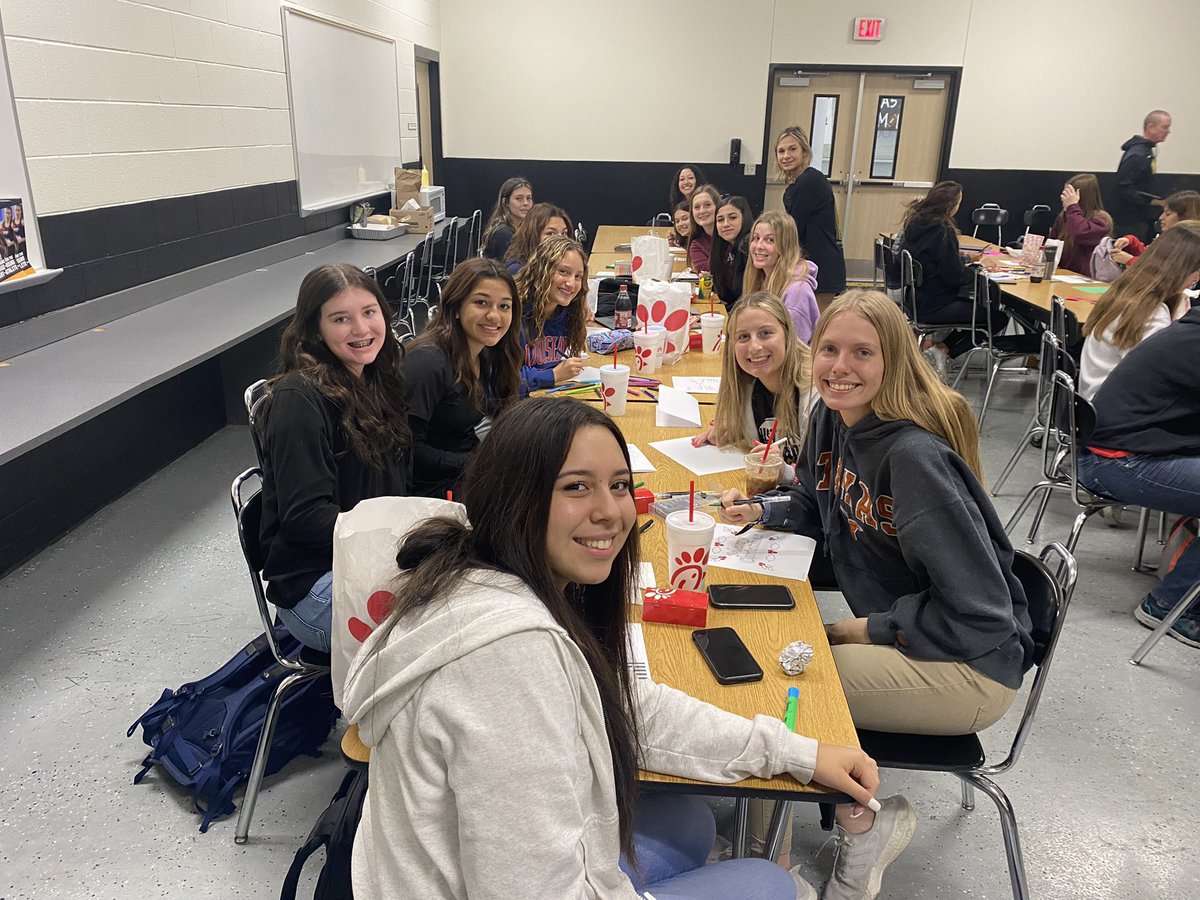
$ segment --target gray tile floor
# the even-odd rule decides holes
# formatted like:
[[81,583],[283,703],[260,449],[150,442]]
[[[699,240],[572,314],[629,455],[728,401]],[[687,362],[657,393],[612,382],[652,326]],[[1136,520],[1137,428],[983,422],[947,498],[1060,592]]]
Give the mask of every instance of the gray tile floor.
[[[184,796],[158,775],[132,786],[145,747],[124,730],[162,691],[212,670],[258,630],[233,529],[227,491],[231,478],[253,459],[246,429],[231,426],[99,513],[0,583],[0,723],[0,898],[275,897],[292,854],[335,789],[343,771],[333,741],[322,759],[298,761],[265,783],[248,845],[233,845],[233,818],[219,821],[203,836]],[[1200,715],[1200,653],[1166,638],[1140,670],[1126,661],[1146,632],[1129,614],[1152,581],[1129,570],[1135,530],[1092,522],[1085,529],[1079,552],[1081,580],[1038,721],[1018,769],[1002,780],[1019,817],[1034,898],[1190,898],[1200,896],[1200,857],[1194,851],[1194,813],[1187,804],[1200,775],[1194,747]],[[885,793],[904,792],[917,806],[922,822],[910,848],[889,870],[882,896],[897,898],[1010,897],[996,813],[983,795],[971,814],[958,807],[958,785],[951,777],[885,773]],[[1028,415],[1032,386],[1013,378],[998,385],[984,436],[986,471],[999,473]],[[792,854],[819,886],[832,861],[813,811],[800,809]],[[1005,517],[1035,477],[1038,455],[1030,451],[996,503]],[[1071,517],[1063,501],[1053,503],[1040,539],[1065,539]],[[986,735],[988,748],[1001,751],[1010,733],[1005,721]],[[978,378],[964,392],[978,403]]]

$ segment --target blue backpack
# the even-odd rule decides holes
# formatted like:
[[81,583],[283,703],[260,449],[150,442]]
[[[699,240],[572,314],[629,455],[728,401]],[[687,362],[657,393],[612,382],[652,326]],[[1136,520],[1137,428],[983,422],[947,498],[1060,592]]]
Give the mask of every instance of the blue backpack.
[[[173,691],[169,689],[126,732],[130,737],[141,724],[144,742],[151,748],[133,782],[138,784],[156,763],[176,781],[192,791],[196,811],[203,815],[200,833],[206,832],[213,819],[236,811],[231,798],[236,787],[248,779],[268,705],[279,683],[293,671],[278,664],[263,633],[211,675]],[[264,774],[271,775],[301,753],[316,757],[340,714],[333,703],[331,679],[327,674],[293,687],[283,698]],[[281,652],[288,657],[299,652],[301,644],[280,624],[274,631]]]

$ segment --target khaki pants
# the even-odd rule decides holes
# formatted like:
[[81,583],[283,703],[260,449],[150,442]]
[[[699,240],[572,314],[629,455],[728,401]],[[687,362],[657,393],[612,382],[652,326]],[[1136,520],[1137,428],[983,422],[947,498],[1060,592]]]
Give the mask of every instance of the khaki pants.
[[[890,646],[859,644],[833,645],[832,650],[854,723],[859,728],[888,732],[902,732],[937,735],[954,735],[978,732],[997,722],[1012,704],[1017,691],[998,683],[964,663],[926,661],[911,659]],[[774,806],[774,801],[751,800],[749,806],[749,849],[752,854],[762,855]],[[789,822],[782,846],[785,855],[790,847],[791,827]]]

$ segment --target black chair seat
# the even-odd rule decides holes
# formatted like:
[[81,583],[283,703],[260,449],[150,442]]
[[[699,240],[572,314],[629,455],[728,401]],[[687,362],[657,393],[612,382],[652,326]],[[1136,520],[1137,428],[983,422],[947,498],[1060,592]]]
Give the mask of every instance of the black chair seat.
[[298,657],[300,661],[307,665],[315,667],[329,667],[331,664],[331,655],[308,647],[303,647]]
[[876,760],[880,767],[927,771],[941,771],[946,772],[967,771],[983,766],[986,756],[977,735],[936,736],[916,734],[888,733],[862,729],[857,732],[862,749]]

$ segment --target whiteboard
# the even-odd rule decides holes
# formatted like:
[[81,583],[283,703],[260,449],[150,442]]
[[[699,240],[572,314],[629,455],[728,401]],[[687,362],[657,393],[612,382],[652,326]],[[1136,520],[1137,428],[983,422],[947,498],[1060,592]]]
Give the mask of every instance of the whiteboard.
[[397,46],[393,38],[285,4],[282,8],[285,61],[301,216],[339,206],[389,190],[394,180],[394,168],[401,164],[401,138]]

